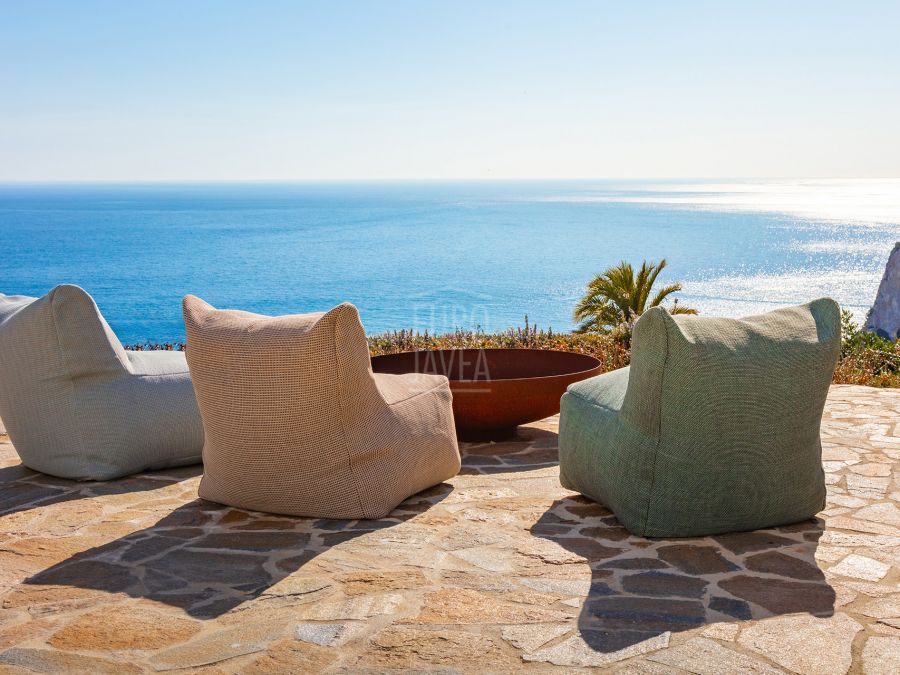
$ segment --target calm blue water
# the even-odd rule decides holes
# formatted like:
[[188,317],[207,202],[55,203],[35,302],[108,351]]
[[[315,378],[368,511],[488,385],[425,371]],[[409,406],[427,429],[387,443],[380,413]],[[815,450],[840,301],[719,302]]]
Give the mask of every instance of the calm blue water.
[[792,187],[740,183],[710,186],[681,183],[520,183],[0,186],[0,293],[40,295],[62,281],[87,288],[123,342],[183,340],[180,297],[192,292],[215,305],[271,314],[324,310],[344,300],[358,305],[368,333],[407,327],[443,331],[458,327],[500,329],[521,324],[526,313],[532,323],[568,331],[572,308],[590,276],[621,260],[668,259],[665,281],[684,281],[681,301],[706,313],[740,315],[829,294],[861,315],[871,303],[889,251],[900,235],[898,186],[819,185]]

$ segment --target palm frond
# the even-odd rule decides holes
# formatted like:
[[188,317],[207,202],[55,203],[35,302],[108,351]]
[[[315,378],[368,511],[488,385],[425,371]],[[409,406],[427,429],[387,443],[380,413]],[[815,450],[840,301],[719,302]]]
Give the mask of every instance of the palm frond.
[[[667,263],[666,259],[664,257],[659,263],[650,265],[651,270],[652,270],[647,279],[647,283],[641,308],[641,312],[645,311],[647,307],[646,303],[653,286],[655,283],[661,271],[666,267]],[[656,305],[650,304],[651,307]]]
[[662,288],[654,297],[650,304],[650,307],[654,307],[658,306],[671,294],[682,290],[682,287],[680,283],[673,283]]

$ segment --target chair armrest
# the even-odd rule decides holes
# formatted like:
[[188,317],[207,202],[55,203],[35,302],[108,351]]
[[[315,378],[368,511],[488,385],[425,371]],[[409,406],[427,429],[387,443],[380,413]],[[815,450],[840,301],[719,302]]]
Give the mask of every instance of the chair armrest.
[[621,410],[628,384],[630,371],[629,367],[625,367],[574,383],[568,387],[567,392],[594,405],[616,412]]
[[401,375],[378,373],[374,373],[374,379],[377,389],[387,405],[393,405],[448,384],[446,376],[416,373],[400,374]]

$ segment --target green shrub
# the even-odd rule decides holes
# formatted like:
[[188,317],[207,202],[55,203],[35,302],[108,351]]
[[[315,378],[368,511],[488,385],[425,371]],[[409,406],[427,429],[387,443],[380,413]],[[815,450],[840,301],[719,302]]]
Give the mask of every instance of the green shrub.
[[627,343],[613,336],[600,334],[559,333],[530,326],[526,315],[524,328],[519,327],[496,333],[486,333],[480,330],[471,331],[457,330],[451,333],[440,334],[420,333],[407,330],[395,331],[368,337],[371,356],[417,350],[501,348],[524,348],[569,351],[591,355],[601,362],[605,371],[613,370],[628,365],[630,356]]
[[834,381],[840,383],[865,385],[883,387],[900,387],[900,342],[895,342],[871,332],[861,330],[853,320],[850,312],[842,309],[842,340],[841,357],[835,373]]

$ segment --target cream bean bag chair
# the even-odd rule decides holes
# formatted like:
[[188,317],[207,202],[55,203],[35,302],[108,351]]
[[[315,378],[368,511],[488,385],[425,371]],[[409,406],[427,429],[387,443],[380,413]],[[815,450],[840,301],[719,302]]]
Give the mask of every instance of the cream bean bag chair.
[[29,468],[63,478],[86,480],[107,480],[142,471],[200,462],[203,436],[201,420],[183,353],[162,351],[126,352],[104,319],[90,295],[77,286],[60,285],[42,298],[0,295],[0,417],[21,460]]

